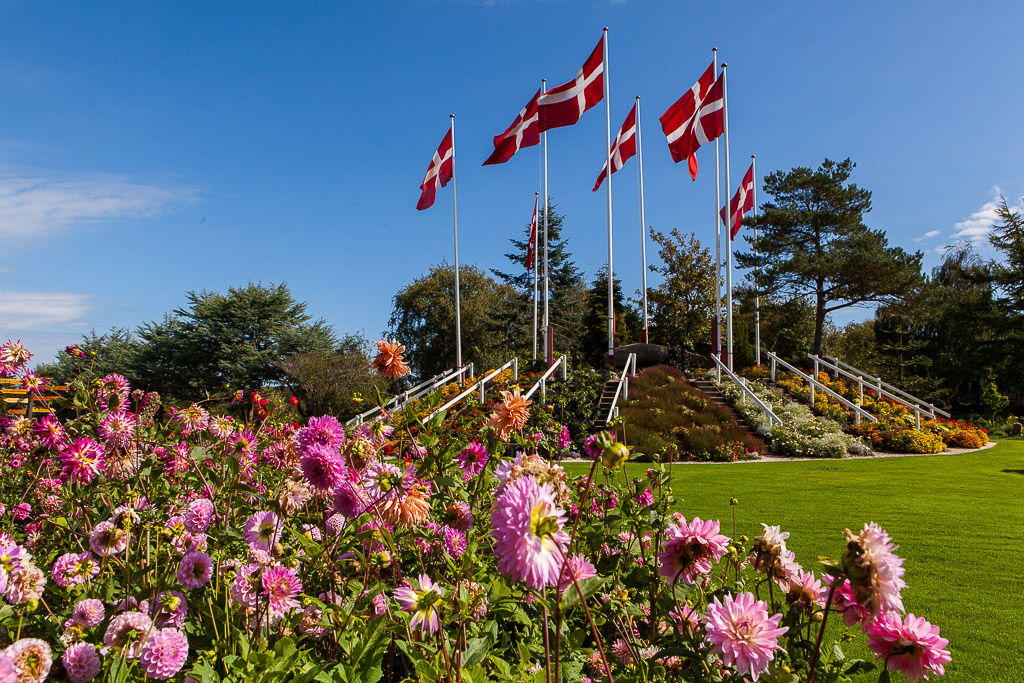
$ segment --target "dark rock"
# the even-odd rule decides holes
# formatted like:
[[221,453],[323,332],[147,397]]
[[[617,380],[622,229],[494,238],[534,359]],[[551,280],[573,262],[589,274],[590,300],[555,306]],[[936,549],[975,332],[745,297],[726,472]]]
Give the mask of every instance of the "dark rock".
[[661,345],[653,344],[636,343],[615,348],[615,360],[616,368],[622,368],[625,364],[630,353],[636,353],[637,369],[653,366],[665,364],[669,357],[669,352],[667,347]]
[[1012,425],[1011,431],[1011,436],[1022,436],[1022,429],[1024,426],[1021,422],[1017,422]]

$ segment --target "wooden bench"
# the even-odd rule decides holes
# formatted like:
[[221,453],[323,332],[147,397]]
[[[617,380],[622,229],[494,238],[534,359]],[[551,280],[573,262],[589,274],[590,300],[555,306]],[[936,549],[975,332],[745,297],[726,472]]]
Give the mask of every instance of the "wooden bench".
[[31,418],[34,408],[39,404],[47,405],[51,401],[64,398],[63,393],[68,391],[68,385],[44,385],[42,393],[33,394],[21,386],[21,380],[14,378],[0,378],[0,394],[3,398],[0,402],[0,415],[23,415]]

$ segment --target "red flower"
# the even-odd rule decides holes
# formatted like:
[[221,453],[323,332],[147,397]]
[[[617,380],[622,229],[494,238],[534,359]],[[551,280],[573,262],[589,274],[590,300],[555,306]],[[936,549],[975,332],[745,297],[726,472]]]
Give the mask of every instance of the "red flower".
[[297,406],[299,402],[296,396],[291,396],[289,400],[292,406]]

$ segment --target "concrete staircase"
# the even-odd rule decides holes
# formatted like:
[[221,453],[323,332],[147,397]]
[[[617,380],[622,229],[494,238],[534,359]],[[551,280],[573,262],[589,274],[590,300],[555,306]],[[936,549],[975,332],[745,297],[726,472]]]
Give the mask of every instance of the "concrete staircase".
[[716,384],[702,375],[694,375],[688,374],[687,377],[691,384],[702,392],[707,397],[710,402],[723,408],[731,414],[737,424],[745,429],[749,436],[763,441],[763,438],[758,435],[753,429],[747,420],[741,414],[734,410]]

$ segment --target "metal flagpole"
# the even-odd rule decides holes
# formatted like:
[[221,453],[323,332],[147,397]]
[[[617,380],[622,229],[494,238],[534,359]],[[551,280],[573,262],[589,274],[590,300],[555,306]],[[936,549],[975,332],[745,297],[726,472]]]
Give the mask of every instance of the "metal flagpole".
[[533,260],[532,264],[533,274],[533,311],[532,360],[536,361],[537,357],[537,345],[538,337],[537,333],[538,313],[538,252],[537,237],[535,228],[537,212],[537,203],[539,196],[539,192],[535,192],[535,210],[531,220],[531,236],[533,240]]
[[457,213],[455,160],[455,147],[454,114],[450,115],[452,138],[452,185],[453,207],[454,253],[455,283],[456,332],[456,368],[462,368],[461,337],[460,288],[458,250]]
[[727,297],[726,301],[727,311],[727,366],[731,372],[733,368],[733,319],[732,286],[732,222],[733,218],[730,194],[731,190],[730,173],[728,111],[726,69],[728,64],[723,62],[722,69],[723,89],[723,123],[725,142],[724,146],[726,186],[727,192],[726,202],[727,232],[726,236],[728,247],[727,254],[726,281]]
[[640,118],[640,97],[636,96],[636,114],[635,119],[637,146],[640,204],[640,220],[642,245],[642,280],[643,302],[643,331],[642,338],[644,343],[649,343],[648,328],[648,316],[646,248],[646,235],[644,201],[643,169],[642,158],[642,144]]
[[[714,214],[716,241],[715,248],[715,308],[713,337],[714,351],[715,355],[721,360],[721,333],[722,329],[721,322],[721,258],[720,254],[721,234],[721,221],[719,211],[721,205],[720,199],[719,140],[716,136],[715,143],[715,207]],[[714,66],[713,73],[717,74],[717,46],[713,50],[713,60]]]
[[609,93],[608,30],[606,26],[603,30],[603,79],[606,116],[606,138],[607,190],[607,218],[608,240],[608,335],[609,363],[614,366],[615,341],[614,337],[615,323],[614,305],[612,220],[611,165],[610,112]]
[[[754,277],[755,299],[755,365],[760,366],[761,356],[759,316],[759,268],[756,264],[757,254],[757,228],[755,221],[754,232],[754,244],[755,272]],[[752,164],[753,192],[753,215],[756,220],[757,216],[756,189],[758,183],[755,168],[755,155],[751,155]]]
[[[547,135],[546,130],[542,135],[543,177],[543,193],[545,197],[545,203],[543,216],[544,238],[544,274],[543,295],[544,309],[543,314],[544,332],[543,336],[545,352],[545,358],[549,367],[553,362],[553,349],[552,330],[549,315],[549,279],[548,256],[548,228],[549,224],[548,195],[547,150]],[[546,79],[542,79],[542,94],[546,93]]]

